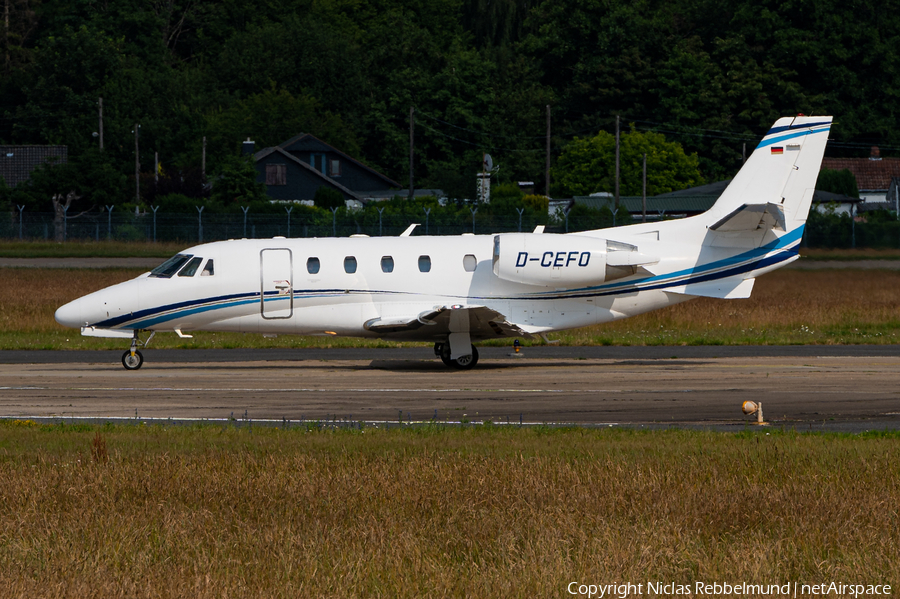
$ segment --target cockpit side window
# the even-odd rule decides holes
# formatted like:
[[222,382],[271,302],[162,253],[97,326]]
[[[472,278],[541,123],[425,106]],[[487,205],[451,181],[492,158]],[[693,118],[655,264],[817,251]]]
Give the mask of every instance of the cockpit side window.
[[170,278],[189,260],[194,256],[191,255],[177,254],[159,266],[152,270],[149,276],[151,277],[164,278]]
[[214,259],[209,259],[205,265],[201,273],[201,276],[214,276]]
[[200,266],[203,260],[203,257],[194,257],[179,271],[178,276],[181,277],[193,277],[196,273]]

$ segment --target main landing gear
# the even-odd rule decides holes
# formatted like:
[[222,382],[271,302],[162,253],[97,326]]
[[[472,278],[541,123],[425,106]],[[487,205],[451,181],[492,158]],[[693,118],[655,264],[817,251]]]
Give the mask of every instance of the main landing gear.
[[478,363],[478,352],[475,346],[471,344],[471,354],[460,356],[455,360],[451,358],[451,351],[449,343],[435,343],[434,350],[435,355],[439,357],[446,366],[462,370],[467,370],[472,368]]
[[139,331],[135,330],[132,340],[130,350],[123,353],[121,361],[126,370],[136,370],[140,369],[144,361],[142,353],[137,348],[137,346],[147,347],[155,334],[155,331],[152,332],[146,341],[141,341],[138,336]]

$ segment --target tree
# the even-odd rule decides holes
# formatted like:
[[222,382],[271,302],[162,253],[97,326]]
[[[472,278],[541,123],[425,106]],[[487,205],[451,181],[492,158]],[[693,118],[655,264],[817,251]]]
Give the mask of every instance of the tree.
[[28,181],[19,185],[15,191],[18,201],[22,201],[29,211],[46,211],[51,208],[54,213],[54,237],[58,242],[65,239],[65,221],[107,205],[118,205],[129,200],[131,196],[127,192],[126,177],[111,165],[107,156],[95,148],[86,150],[62,164],[48,162],[32,172]]
[[219,154],[232,153],[237,150],[240,141],[249,137],[257,143],[258,148],[274,146],[300,133],[309,133],[353,156],[358,155],[359,146],[354,135],[340,117],[323,109],[319,101],[306,94],[295,96],[286,90],[277,88],[273,82],[268,89],[240,101],[225,109],[212,111],[206,115],[206,127],[209,133],[211,150]]
[[70,154],[74,154],[73,149],[87,147],[91,142],[91,132],[96,129],[96,102],[101,89],[120,65],[119,43],[101,31],[83,26],[76,30],[66,27],[60,36],[42,39],[35,53],[35,78],[23,89],[28,102],[16,109],[17,132],[22,140],[37,143],[67,144],[70,148]]
[[221,160],[214,175],[212,192],[211,196],[212,200],[224,206],[234,204],[244,205],[251,202],[262,201],[266,199],[266,188],[265,184],[257,182],[257,172],[251,157],[231,155]]
[[859,198],[859,193],[856,179],[852,172],[848,169],[837,170],[827,169],[822,169],[819,174],[816,185],[816,189],[823,191],[840,194],[855,198]]
[[[640,195],[642,190],[643,153],[647,153],[647,195],[655,195],[702,184],[704,180],[699,171],[699,161],[696,154],[687,155],[680,144],[667,141],[662,134],[650,132],[638,132],[632,127],[631,131],[620,136],[620,194],[625,195]],[[602,130],[592,138],[575,138],[565,149],[551,172],[551,179],[554,183],[555,195],[588,195],[595,192],[612,191],[615,185],[615,136]]]

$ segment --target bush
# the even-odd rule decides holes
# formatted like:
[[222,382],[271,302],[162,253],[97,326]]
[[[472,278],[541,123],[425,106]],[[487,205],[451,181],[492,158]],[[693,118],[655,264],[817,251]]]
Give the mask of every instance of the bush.
[[541,195],[525,195],[522,199],[523,205],[528,208],[539,214],[547,214],[549,209],[549,198]]
[[322,186],[317,189],[314,198],[314,203],[316,207],[329,210],[335,208],[340,208],[345,207],[345,199],[343,194],[339,191],[333,188]]

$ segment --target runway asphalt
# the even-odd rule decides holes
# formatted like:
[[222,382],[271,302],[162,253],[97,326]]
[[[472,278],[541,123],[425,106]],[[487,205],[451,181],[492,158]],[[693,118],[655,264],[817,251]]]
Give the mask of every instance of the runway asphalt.
[[744,400],[761,401],[769,426],[808,431],[894,430],[900,428],[900,346],[870,346],[526,347],[520,357],[510,357],[510,347],[482,347],[480,364],[472,371],[450,371],[425,348],[381,349],[146,350],[144,368],[133,372],[123,370],[119,351],[0,352],[0,418],[88,419],[96,421],[139,419],[177,421],[248,419],[279,424],[303,421],[357,421],[393,423],[413,421],[523,423],[572,423],[582,425],[644,428],[677,427],[744,430],[756,419],[742,415],[741,405]]

